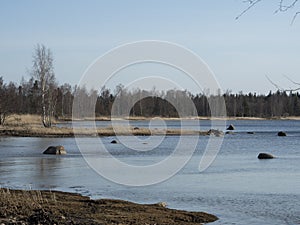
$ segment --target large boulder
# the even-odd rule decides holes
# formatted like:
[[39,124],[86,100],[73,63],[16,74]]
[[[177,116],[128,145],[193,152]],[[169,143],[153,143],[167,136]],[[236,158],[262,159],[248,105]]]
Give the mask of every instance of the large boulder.
[[287,134],[285,132],[281,131],[279,133],[278,131],[278,136],[287,136]]
[[259,153],[258,158],[259,159],[273,159],[274,157],[274,156],[268,153]]
[[59,155],[63,155],[67,154],[67,153],[63,146],[51,146],[47,148],[43,153],[44,154],[50,154]]
[[228,130],[235,130],[235,128],[233,124],[230,124],[227,129]]

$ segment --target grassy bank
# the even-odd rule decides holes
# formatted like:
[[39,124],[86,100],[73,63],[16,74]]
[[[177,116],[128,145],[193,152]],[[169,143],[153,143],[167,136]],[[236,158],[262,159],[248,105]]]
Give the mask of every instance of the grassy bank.
[[203,212],[191,212],[180,210],[168,209],[162,204],[153,204],[149,205],[132,203],[127,201],[106,199],[94,200],[77,194],[53,191],[30,191],[18,190],[0,189],[0,223],[13,225],[18,224],[41,224],[45,225],[49,224],[96,224],[135,224],[139,225],[148,224],[163,224],[167,225],[178,224],[187,225],[207,223],[217,220],[217,217]]
[[46,128],[39,126],[0,126],[0,136],[8,136],[31,137],[72,137],[76,135],[79,136],[104,136],[127,135],[144,136],[155,135],[206,135],[209,133],[206,131],[194,131],[186,130],[182,131],[178,129],[173,129],[163,130],[143,128],[123,127],[118,127],[114,129],[111,127],[102,128],[94,130],[87,128],[80,128],[76,129],[64,127],[56,127],[54,126],[50,128]]
[[[224,118],[224,117],[219,118],[213,117],[193,117],[179,118],[161,117],[157,117],[157,119],[166,120],[164,121],[171,120],[183,120],[181,119],[190,120],[300,120],[300,117],[294,117],[296,116],[292,117],[273,117],[269,118],[255,117],[228,117]],[[41,125],[41,117],[40,115],[28,114],[20,115],[12,114],[14,115],[9,115],[5,123],[6,125],[11,126],[36,125]],[[74,118],[75,121],[111,121],[112,117],[102,117],[90,118],[89,117],[82,119],[78,119]],[[138,116],[140,117],[133,117],[115,118],[112,119],[116,120],[150,120],[154,118],[150,117],[144,117]],[[72,117],[62,117],[55,119],[53,117],[53,124],[66,122],[70,122],[73,120]]]
[[[170,129],[164,130],[143,128],[133,127],[127,127],[123,126],[112,128],[113,127],[98,128],[95,130],[88,128],[78,128],[74,129],[69,127],[59,127],[55,126],[55,123],[63,123],[70,120],[66,119],[54,120],[54,126],[50,128],[44,128],[41,124],[41,119],[39,115],[11,115],[7,120],[5,125],[0,127],[0,136],[10,136],[33,137],[72,137],[76,135],[81,136],[106,136],[125,135],[169,135],[207,135],[211,134],[207,131],[196,131],[190,130]],[[242,117],[244,118],[227,118],[233,120],[239,120],[243,119],[252,120],[262,120],[262,118],[248,118]],[[135,120],[148,120],[152,118],[144,117],[124,118],[126,119]],[[186,118],[192,120],[197,120],[210,119],[212,118],[197,117],[195,118]],[[288,117],[286,118],[272,118],[275,119],[287,119],[296,120],[300,118],[296,117]],[[96,120],[110,120],[110,118],[104,117],[96,118]],[[159,118],[165,120],[180,120],[177,118]],[[91,118],[86,118],[87,121],[92,120]],[[121,120],[121,118],[114,118],[117,120]]]
[[5,125],[0,127],[0,136],[9,136],[32,137],[73,137],[75,134],[79,136],[106,136],[125,135],[185,135],[207,135],[206,131],[201,132],[197,131],[188,130],[182,131],[179,129],[172,129],[164,130],[143,128],[122,126],[112,128],[114,127],[97,128],[96,130],[89,128],[76,128],[74,129],[70,127],[58,127],[54,124],[62,121],[56,120],[51,128],[44,128],[41,124],[41,120],[40,116],[36,115],[11,115],[7,120]]

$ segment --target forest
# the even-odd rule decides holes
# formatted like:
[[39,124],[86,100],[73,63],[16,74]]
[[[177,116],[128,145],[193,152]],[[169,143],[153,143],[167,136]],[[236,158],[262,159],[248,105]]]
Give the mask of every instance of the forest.
[[[11,81],[7,82],[0,75],[0,125],[4,125],[7,117],[12,114],[40,114],[44,127],[51,127],[53,118],[68,119],[74,118],[101,117],[163,117],[167,118],[174,117],[208,117],[216,115],[220,115],[230,117],[252,117],[269,118],[295,116],[300,116],[300,96],[299,92],[300,88],[288,91],[280,89],[274,82],[273,84],[278,90],[275,92],[270,91],[268,95],[264,95],[253,93],[244,94],[243,92],[233,93],[230,90],[223,93],[219,89],[216,93],[212,93],[209,89],[202,90],[198,93],[192,93],[187,90],[158,90],[154,87],[150,90],[142,90],[138,88],[133,89],[129,89],[120,83],[112,90],[104,86],[98,90],[89,90],[83,86],[73,86],[67,83],[61,85],[56,81],[53,63],[54,58],[50,49],[43,45],[38,45],[34,48],[32,69],[30,73],[29,81],[23,78],[19,84]],[[223,112],[215,115],[215,112]]]
[[[211,95],[208,90],[204,93],[193,94],[185,90],[175,90],[159,91],[154,88],[150,91],[137,89],[131,90],[126,89],[123,85],[119,84],[113,91],[104,87],[99,90],[89,90],[68,84],[59,85],[54,81],[47,89],[44,99],[51,116],[58,118],[72,118],[72,113],[73,101],[75,97],[80,98],[80,106],[82,115],[89,116],[93,116],[89,109],[94,109],[95,116],[101,116],[110,117],[113,104],[118,105],[118,111],[118,115],[125,115],[129,111],[125,107],[132,106],[129,110],[130,116],[135,116],[152,117],[156,116],[165,117],[178,117],[177,107],[188,116],[210,116],[210,112],[209,101],[214,98],[224,97],[228,117],[259,117],[266,118],[296,116],[300,116],[300,93],[281,91],[271,92],[267,95],[258,95],[255,93],[232,93],[228,91],[223,94]],[[42,114],[42,89],[40,83],[32,77],[28,81],[23,78],[19,85],[13,82],[6,82],[0,76],[0,106],[1,124],[5,124],[5,118],[11,114]],[[189,101],[194,104],[195,108],[191,108]],[[174,102],[177,102],[176,107],[174,107]]]

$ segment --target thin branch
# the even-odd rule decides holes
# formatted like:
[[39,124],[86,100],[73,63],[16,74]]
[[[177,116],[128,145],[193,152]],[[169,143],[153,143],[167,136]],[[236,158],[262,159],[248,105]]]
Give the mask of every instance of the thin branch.
[[[291,88],[291,87],[288,89],[284,89],[275,83],[266,75],[266,77],[271,84],[278,90],[284,92],[295,92],[300,90],[300,87],[296,88]],[[285,77],[291,82],[296,85],[300,85],[300,83],[298,83],[289,78],[288,76],[284,75],[284,77]]]
[[284,77],[294,84],[296,85],[300,85],[300,83],[296,82],[287,76],[285,74]]
[[262,0],[247,0],[249,1],[245,1],[243,2],[248,2],[250,5],[243,11],[235,18],[237,20],[238,19],[247,12],[253,7],[261,1]]
[[295,0],[291,3],[287,5],[284,5],[285,0],[284,2],[284,0],[280,0],[279,7],[279,9],[278,10],[282,12],[283,12],[287,11],[295,6],[298,1],[299,0]]
[[[284,0],[280,0],[279,4],[279,8],[274,12],[276,13],[281,12],[285,12],[295,7],[295,6],[298,2],[300,0],[295,0],[291,3],[287,5],[284,5]],[[299,13],[300,15],[300,11],[297,11],[294,15],[291,22],[291,25],[293,25],[298,15]]]
[[[274,13],[282,12],[286,12],[294,8],[299,1],[300,0],[294,0],[290,3],[288,3],[287,5],[285,0],[279,0],[278,7],[275,11]],[[235,18],[236,20],[238,19],[251,9],[253,7],[257,4],[263,0],[244,0],[243,3],[247,3],[250,5],[245,9]],[[294,23],[297,17],[300,13],[300,11],[297,11],[294,15],[291,22],[291,26]]]
[[291,22],[291,25],[293,25],[295,20],[297,19],[295,18],[299,15],[297,14],[300,14],[300,12],[296,12]]
[[268,80],[277,90],[281,91],[285,90],[282,88],[271,80],[268,76],[267,74],[266,77]]
[[285,89],[284,91],[289,92],[295,92],[300,90],[300,86],[299,88],[291,89],[293,88],[289,89]]

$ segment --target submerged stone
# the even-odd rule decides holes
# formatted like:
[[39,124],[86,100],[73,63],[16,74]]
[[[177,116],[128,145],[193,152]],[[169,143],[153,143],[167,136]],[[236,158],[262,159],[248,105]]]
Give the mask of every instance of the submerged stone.
[[45,154],[50,154],[59,155],[63,155],[67,154],[67,153],[63,146],[50,146],[42,153]]
[[207,135],[214,135],[218,137],[223,135],[224,133],[222,131],[215,129],[210,129],[207,133]]

